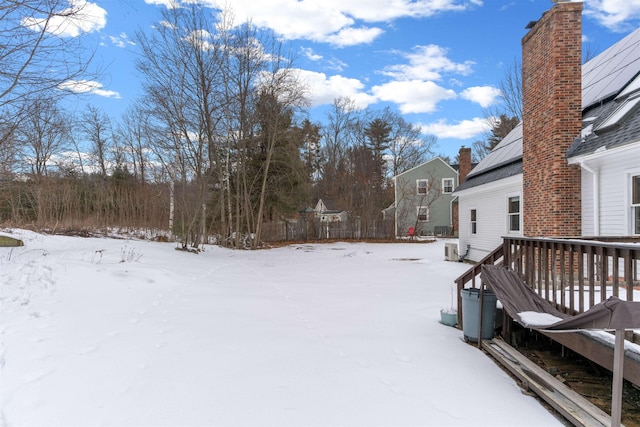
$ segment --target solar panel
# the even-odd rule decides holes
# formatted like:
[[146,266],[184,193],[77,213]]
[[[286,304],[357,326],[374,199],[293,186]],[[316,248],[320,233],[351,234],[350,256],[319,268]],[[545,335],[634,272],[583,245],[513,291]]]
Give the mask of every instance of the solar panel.
[[488,154],[487,154],[471,172],[468,177],[481,173],[494,167],[522,156],[522,123],[520,123]]
[[[629,87],[638,89],[640,85],[640,28],[639,28],[582,66],[582,106],[583,110],[617,94],[623,95],[632,91],[628,88],[621,94],[622,89],[631,82]],[[522,123],[520,123],[471,171],[468,178],[489,170],[522,157]],[[624,104],[619,111],[615,113],[599,127],[602,128],[605,123],[610,126],[616,123],[637,105],[638,101]]]
[[640,29],[637,29],[602,53],[583,65],[583,88],[582,105],[584,109],[616,94],[640,72]]

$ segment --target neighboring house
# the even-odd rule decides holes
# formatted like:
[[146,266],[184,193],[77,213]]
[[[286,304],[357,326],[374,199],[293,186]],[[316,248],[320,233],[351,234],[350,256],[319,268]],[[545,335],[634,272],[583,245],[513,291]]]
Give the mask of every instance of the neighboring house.
[[394,205],[383,212],[386,218],[392,211],[395,216],[395,229],[397,238],[411,234],[420,235],[450,235],[452,224],[452,210],[453,192],[458,184],[458,170],[439,157],[437,157],[406,171],[394,177],[395,195]]
[[322,222],[342,222],[346,220],[348,216],[346,211],[342,209],[338,209],[333,201],[327,200],[319,199],[316,205],[314,210],[316,219]]
[[460,254],[467,252],[468,259],[478,261],[502,243],[502,237],[509,235],[537,237],[616,236],[640,236],[640,28],[581,66],[581,19],[582,3],[559,2],[537,22],[530,24],[530,31],[523,39],[523,121],[474,168],[454,193],[459,203],[459,232]]

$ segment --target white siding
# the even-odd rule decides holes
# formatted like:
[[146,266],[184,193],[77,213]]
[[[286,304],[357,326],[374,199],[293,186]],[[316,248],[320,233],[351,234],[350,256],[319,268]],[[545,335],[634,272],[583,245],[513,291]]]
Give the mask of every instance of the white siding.
[[[478,261],[488,254],[502,243],[502,237],[508,235],[507,216],[508,211],[507,202],[508,197],[517,194],[522,195],[522,174],[492,183],[464,190],[458,193],[459,199],[459,251],[461,255],[465,254],[468,244],[470,248],[468,258],[473,261]],[[470,224],[470,209],[477,209],[477,231],[476,235],[471,235]],[[520,206],[522,211],[523,201],[521,196]],[[521,232],[511,234],[520,236]]]
[[[583,165],[582,176],[582,222],[583,226],[582,235],[589,236],[596,234],[596,227],[593,221],[598,221],[600,236],[627,236],[631,234],[630,211],[630,176],[640,174],[640,143],[634,143],[624,147],[603,152],[581,159]],[[586,169],[595,171],[597,175],[598,200],[597,205],[598,212],[594,215],[593,188],[592,175]],[[572,163],[581,163],[576,160]]]
[[581,228],[583,236],[595,236],[596,234],[594,219],[594,182],[593,175],[584,169],[582,170],[581,189],[582,209]]
[[607,236],[620,236],[629,235],[631,231],[629,223],[630,203],[630,193],[629,182],[631,173],[640,174],[640,145],[638,145],[638,152],[635,158],[624,157],[613,161],[607,162],[607,165],[602,167],[600,177],[601,187],[600,192],[601,230],[601,234]]

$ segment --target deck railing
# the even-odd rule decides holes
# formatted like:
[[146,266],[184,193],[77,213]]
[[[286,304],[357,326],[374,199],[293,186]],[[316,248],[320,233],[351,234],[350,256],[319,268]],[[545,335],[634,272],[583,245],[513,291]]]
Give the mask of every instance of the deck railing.
[[[640,238],[624,237],[581,238],[576,239],[513,237],[505,237],[502,245],[488,255],[455,280],[458,290],[458,307],[462,307],[460,290],[466,287],[479,287],[478,278],[483,264],[505,264],[520,274],[524,281],[559,310],[569,314],[580,313],[613,295],[625,300],[640,300]],[[462,310],[458,310],[458,324],[462,325]],[[634,297],[634,289],[637,293]]]
[[624,241],[613,241],[614,238],[592,239],[568,239],[528,238],[504,238],[503,250],[505,254],[504,264],[518,272],[527,284],[559,310],[569,314],[581,313],[612,295],[630,301],[640,299],[638,294],[634,295],[634,288],[640,284],[640,239],[624,238]]

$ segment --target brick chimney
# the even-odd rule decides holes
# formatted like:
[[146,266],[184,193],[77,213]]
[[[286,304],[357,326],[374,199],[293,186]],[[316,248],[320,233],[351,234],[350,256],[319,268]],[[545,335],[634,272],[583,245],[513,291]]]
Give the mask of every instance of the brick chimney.
[[524,235],[534,237],[580,236],[581,232],[581,206],[580,169],[576,166],[569,166],[566,159],[567,150],[576,137],[580,136],[582,115],[581,98],[582,28],[581,23],[583,3],[557,0],[556,4],[536,22],[529,25],[530,31],[522,40],[523,151],[523,209]]
[[459,184],[462,184],[471,170],[471,148],[466,148],[462,146],[459,151]]

